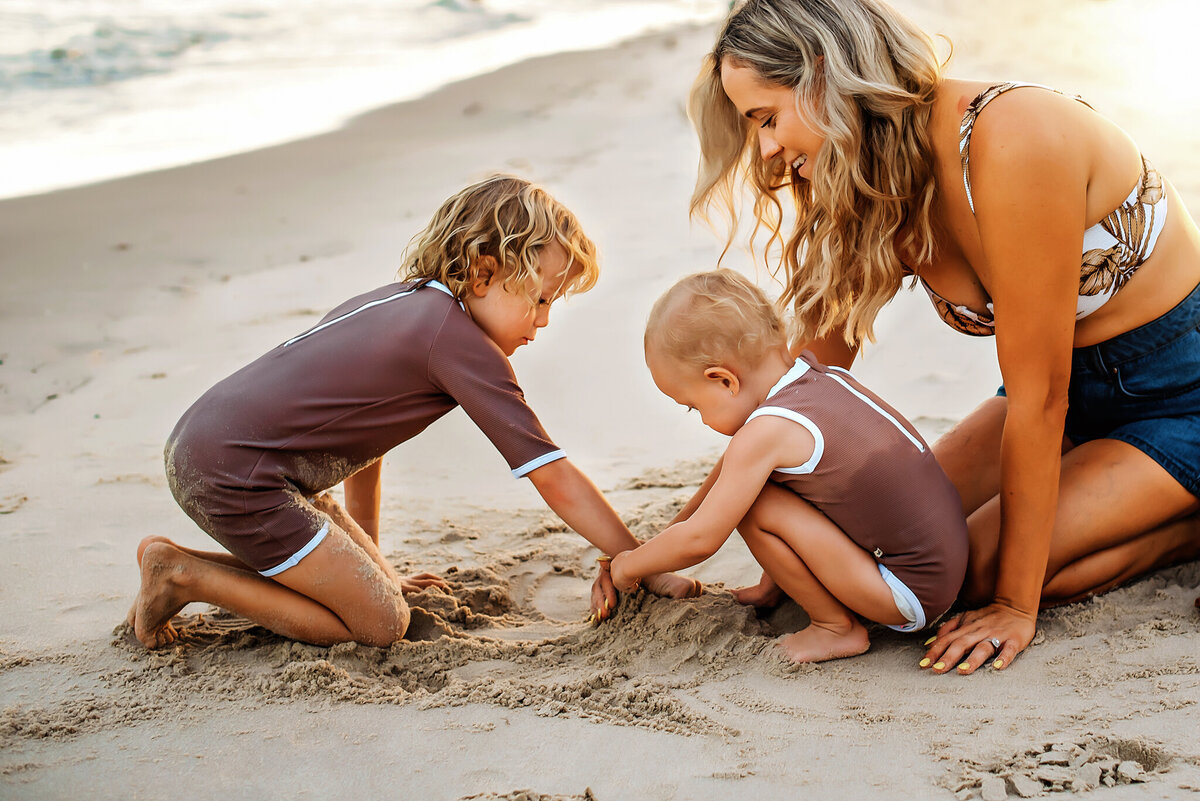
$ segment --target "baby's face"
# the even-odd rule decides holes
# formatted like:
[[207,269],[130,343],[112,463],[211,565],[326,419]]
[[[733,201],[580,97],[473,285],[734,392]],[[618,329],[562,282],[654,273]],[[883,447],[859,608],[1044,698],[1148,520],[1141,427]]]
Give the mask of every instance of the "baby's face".
[[540,273],[542,286],[540,292],[532,279],[523,286],[507,286],[500,276],[494,275],[486,282],[477,282],[464,301],[472,318],[499,347],[506,356],[511,356],[518,347],[533,342],[538,330],[547,326],[551,304],[561,296],[571,277],[571,270],[566,252],[558,243],[552,243],[542,248],[540,255]]
[[689,411],[695,410],[699,412],[703,423],[718,432],[731,437],[744,424],[754,406],[746,409],[746,397],[715,371],[683,363],[659,352],[652,347],[647,350],[647,363],[656,386],[666,395]]

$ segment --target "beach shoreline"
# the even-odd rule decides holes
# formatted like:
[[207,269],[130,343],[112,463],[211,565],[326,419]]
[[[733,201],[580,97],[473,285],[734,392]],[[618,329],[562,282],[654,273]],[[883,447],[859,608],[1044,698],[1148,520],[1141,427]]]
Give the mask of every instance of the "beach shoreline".
[[[1200,791],[1197,564],[1185,565],[1040,617],[1038,643],[1006,671],[939,677],[917,670],[920,640],[877,629],[866,656],[795,670],[777,660],[771,638],[804,622],[794,603],[763,617],[736,605],[724,589],[757,580],[758,570],[737,537],[693,572],[709,589],[696,601],[626,598],[614,622],[594,629],[583,623],[594,550],[561,525],[459,412],[385,457],[382,548],[402,571],[433,569],[452,577],[453,595],[420,594],[413,640],[385,649],[297,645],[198,606],[183,645],[150,654],[120,624],[138,587],[133,548],[145,534],[164,534],[189,547],[213,547],[173,503],[161,470],[161,446],[176,419],[211,384],[313,322],[343,299],[392,280],[401,250],[445,196],[494,169],[538,180],[575,212],[602,250],[602,278],[597,288],[556,308],[549,329],[514,358],[515,373],[550,434],[604,491],[638,536],[652,536],[700,482],[724,441],[657,393],[641,359],[641,327],[652,301],[681,275],[715,265],[724,242],[686,214],[698,150],[682,104],[712,26],[654,34],[607,49],[541,57],[445,87],[423,98],[368,113],[327,134],[238,156],[0,203],[0,537],[6,564],[0,571],[0,794],[14,798],[178,796],[197,799],[251,788],[264,797],[367,794],[417,798],[541,798],[747,798],[980,798],[985,784],[1025,776],[1054,791],[1106,799],[1184,798]],[[1082,0],[1048,15],[1032,0],[1011,3],[999,18],[936,0],[911,0],[900,7],[956,40],[955,73],[1041,81],[1081,93],[1128,128],[1193,209],[1200,205],[1200,158],[1183,146],[1186,131],[1136,86],[1106,82],[1120,67],[1049,55],[1057,26],[1088,19],[1096,39],[1120,26]],[[921,293],[903,292],[885,311],[855,373],[934,439],[997,387],[994,343],[956,335],[938,320]],[[1063,781],[1037,779],[1043,754],[1062,745]],[[735,248],[725,263],[768,282],[769,276]],[[1071,784],[1089,764],[1115,786]],[[1142,782],[1116,775],[1120,761],[1139,765]]]

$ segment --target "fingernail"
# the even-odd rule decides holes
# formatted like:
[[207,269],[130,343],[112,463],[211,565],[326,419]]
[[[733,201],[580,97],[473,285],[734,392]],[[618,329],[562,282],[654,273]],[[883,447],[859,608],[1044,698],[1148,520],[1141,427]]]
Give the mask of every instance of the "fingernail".
[[935,635],[926,640],[922,645],[927,646],[931,644],[936,641],[937,637]]
[[594,612],[593,614],[589,615],[588,620],[587,618],[587,623],[591,624],[595,622],[596,616]]
[[929,658],[923,658],[918,665],[922,668],[928,667],[931,661]]
[[936,670],[941,670],[945,668],[945,666],[944,662],[939,661],[932,666]]
[[970,666],[967,662],[963,662],[958,665],[957,669],[961,671],[968,670]]
[[992,667],[995,669],[1002,669],[1005,663],[1002,659],[998,659],[993,662]]
[[604,606],[606,611],[610,611],[610,609],[611,609],[609,600],[606,597],[604,600]]

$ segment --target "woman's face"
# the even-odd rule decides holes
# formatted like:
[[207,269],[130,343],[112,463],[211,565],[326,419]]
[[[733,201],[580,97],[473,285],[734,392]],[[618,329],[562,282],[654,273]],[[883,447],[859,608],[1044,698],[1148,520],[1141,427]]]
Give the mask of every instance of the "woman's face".
[[760,152],[764,161],[778,160],[790,172],[794,170],[801,178],[810,179],[813,161],[824,142],[824,137],[817,133],[798,112],[795,93],[791,89],[775,84],[767,83],[752,67],[740,65],[726,57],[721,63],[721,80],[724,91],[739,112],[757,126]]

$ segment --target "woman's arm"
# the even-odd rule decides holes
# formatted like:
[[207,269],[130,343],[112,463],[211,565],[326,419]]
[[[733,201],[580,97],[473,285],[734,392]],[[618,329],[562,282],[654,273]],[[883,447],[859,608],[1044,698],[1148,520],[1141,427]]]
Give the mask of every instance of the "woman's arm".
[[[1008,400],[1000,453],[1000,527],[994,599],[987,607],[962,616],[942,629],[928,656],[939,673],[955,668],[968,674],[988,660],[1001,669],[1029,644],[1034,633],[1057,508],[1063,429],[1067,402],[1089,174],[1089,155],[1059,104],[1076,102],[1047,93],[1030,92],[995,100],[986,126],[977,126],[971,149],[976,218],[984,254],[983,264],[975,267],[994,304],[997,354]],[[992,637],[1002,644],[998,652],[987,642]]]
[[382,459],[378,459],[343,481],[347,512],[363,529],[377,546],[378,544],[381,495],[381,473]]

